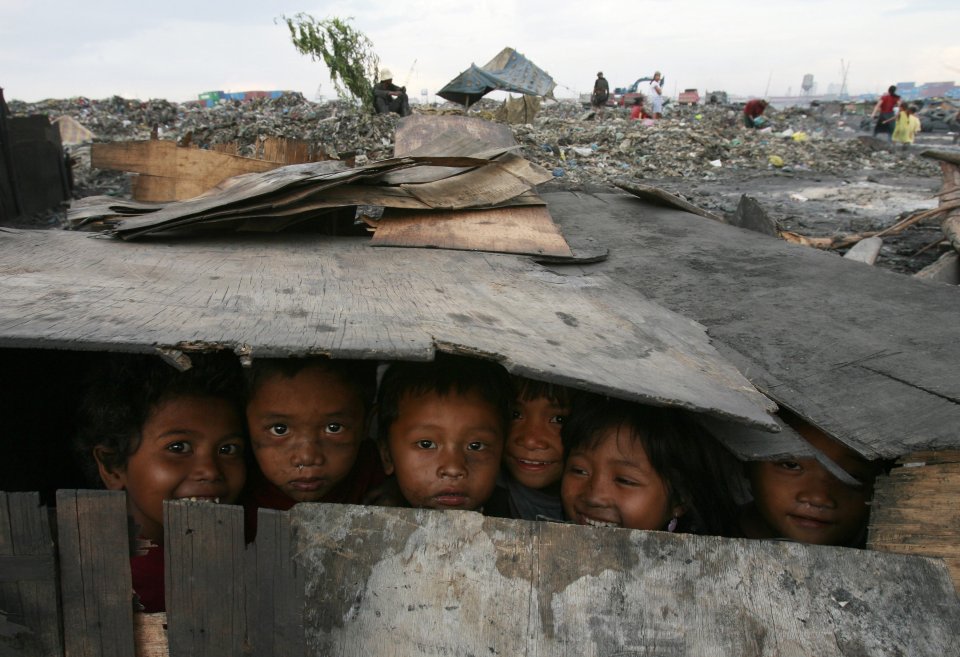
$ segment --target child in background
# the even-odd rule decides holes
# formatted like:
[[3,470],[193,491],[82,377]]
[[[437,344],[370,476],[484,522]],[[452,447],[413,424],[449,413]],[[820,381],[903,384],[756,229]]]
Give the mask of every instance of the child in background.
[[810,544],[860,547],[864,544],[874,479],[883,469],[883,461],[868,461],[852,450],[830,438],[826,434],[794,415],[781,410],[780,417],[807,441],[863,485],[857,486],[840,481],[814,458],[803,458],[749,463],[748,474],[754,498],[741,512],[741,526],[747,538],[782,538]]
[[569,415],[573,392],[568,388],[521,377],[511,377],[515,396],[498,485],[508,493],[501,498],[508,503],[503,509],[486,508],[489,515],[529,520],[563,520],[563,514],[560,496],[560,483],[564,468],[564,454],[561,430]]
[[690,416],[678,410],[641,405],[617,400],[580,397],[563,431],[567,460],[561,487],[563,509],[568,520],[583,525],[724,535],[733,535],[736,530],[736,508],[728,483],[730,457]]
[[248,398],[246,413],[253,451],[259,470],[253,474],[253,485],[247,508],[248,533],[255,533],[257,508],[286,510],[299,502],[320,502],[360,504],[369,490],[382,483],[384,477],[376,446],[367,437],[367,421],[376,385],[376,363],[367,361],[332,360],[324,358],[256,359],[248,375]]
[[480,510],[494,493],[508,419],[510,396],[510,382],[503,368],[493,363],[469,358],[438,354],[434,362],[401,362],[392,364],[384,374],[378,397],[378,440],[386,473],[395,475],[400,494],[409,506],[417,508]]
[[111,490],[126,490],[128,511],[146,550],[130,558],[134,589],[145,612],[156,612],[165,610],[163,534],[163,500],[187,499],[212,503],[233,503],[240,496],[246,479],[245,447],[246,439],[243,418],[243,381],[238,360],[230,355],[192,356],[193,368],[181,372],[155,357],[118,355],[109,359],[90,382],[82,408],[83,427],[78,437],[78,448],[92,478]]

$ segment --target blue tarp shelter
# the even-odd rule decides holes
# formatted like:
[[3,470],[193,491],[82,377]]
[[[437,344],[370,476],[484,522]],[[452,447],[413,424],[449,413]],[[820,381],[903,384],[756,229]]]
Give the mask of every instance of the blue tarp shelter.
[[540,96],[551,96],[556,84],[550,75],[538,67],[521,54],[509,47],[504,49],[482,68],[472,64],[438,92],[439,96],[453,102],[469,106],[493,90],[500,90]]

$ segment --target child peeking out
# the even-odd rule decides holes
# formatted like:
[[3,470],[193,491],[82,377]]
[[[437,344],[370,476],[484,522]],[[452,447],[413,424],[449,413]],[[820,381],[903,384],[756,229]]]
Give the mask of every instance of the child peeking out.
[[609,399],[583,397],[578,399],[563,432],[567,459],[561,487],[563,509],[567,520],[583,525],[726,535],[735,530],[736,509],[728,484],[726,465],[731,458],[690,416],[678,410],[642,405]]
[[560,483],[564,468],[564,453],[561,430],[569,415],[573,394],[568,388],[521,377],[512,377],[514,397],[509,428],[498,485],[508,493],[502,498],[508,503],[505,509],[488,509],[488,514],[524,520],[563,520],[563,514],[560,496]]
[[867,460],[849,448],[830,438],[825,433],[791,413],[780,411],[780,417],[809,443],[861,484],[845,483],[832,474],[816,458],[798,458],[767,462],[753,462],[748,465],[748,475],[754,500],[742,509],[741,524],[744,535],[750,538],[782,538],[810,544],[862,547],[865,543],[870,501],[875,477],[883,471],[884,462]]
[[78,438],[78,448],[92,478],[96,476],[106,489],[126,491],[128,511],[145,548],[130,559],[134,590],[145,612],[164,611],[163,500],[187,499],[211,503],[234,503],[242,492],[246,478],[245,451],[246,440],[243,419],[243,381],[238,360],[231,355],[193,355],[193,368],[181,372],[155,357],[118,355],[109,359],[90,381],[82,408],[83,426]]
[[377,416],[380,451],[387,474],[395,475],[400,494],[409,506],[418,508],[480,510],[494,493],[508,419],[510,397],[510,382],[504,369],[496,364],[469,358],[438,354],[434,362],[400,362],[392,364],[385,373],[379,391]]
[[380,484],[384,477],[375,444],[367,438],[367,421],[376,386],[376,363],[367,361],[333,360],[322,358],[256,359],[248,375],[248,397],[246,413],[253,451],[259,470],[254,473],[252,490],[247,510],[248,530],[255,531],[256,508],[286,510],[299,502],[361,503],[368,490]]

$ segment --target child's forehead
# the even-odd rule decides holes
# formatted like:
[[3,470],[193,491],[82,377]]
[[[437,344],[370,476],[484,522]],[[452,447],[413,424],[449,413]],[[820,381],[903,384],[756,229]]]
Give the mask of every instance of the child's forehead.
[[642,436],[634,427],[623,423],[603,428],[596,433],[593,441],[588,441],[572,451],[572,454],[591,454],[628,463],[649,464],[649,457]]

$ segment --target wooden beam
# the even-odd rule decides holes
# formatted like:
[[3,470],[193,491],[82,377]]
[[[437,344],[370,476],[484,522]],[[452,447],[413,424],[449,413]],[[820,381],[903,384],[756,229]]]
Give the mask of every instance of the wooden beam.
[[888,475],[877,479],[871,510],[868,547],[878,550],[943,558],[947,565],[956,588],[960,593],[960,509],[957,502],[960,497],[960,451],[949,450],[937,452],[919,452],[902,457]]

